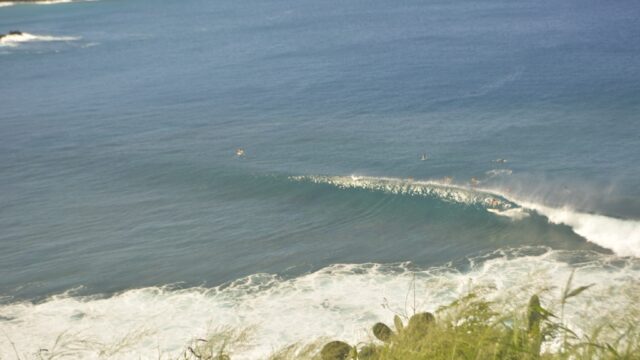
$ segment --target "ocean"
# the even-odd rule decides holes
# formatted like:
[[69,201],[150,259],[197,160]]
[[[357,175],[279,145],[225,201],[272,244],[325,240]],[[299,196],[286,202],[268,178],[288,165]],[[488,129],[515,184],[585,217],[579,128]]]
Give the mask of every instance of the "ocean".
[[[251,327],[252,343],[232,350],[232,359],[261,359],[285,345],[322,337],[362,341],[375,321],[390,321],[396,312],[432,311],[478,286],[491,287],[495,297],[526,298],[539,291],[550,305],[573,272],[575,285],[596,284],[572,303],[568,317],[577,329],[593,322],[592,308],[623,309],[640,286],[640,4],[632,0],[505,1],[362,1],[97,0],[27,4],[0,2],[0,33],[23,32],[0,38],[0,333],[0,357],[35,358],[40,348],[51,348],[58,337],[89,339],[101,349],[134,334],[137,341],[108,355],[120,359],[176,356],[192,339],[220,329]],[[100,356],[96,348],[81,348],[73,356],[90,360]],[[407,304],[409,291],[420,301]]]

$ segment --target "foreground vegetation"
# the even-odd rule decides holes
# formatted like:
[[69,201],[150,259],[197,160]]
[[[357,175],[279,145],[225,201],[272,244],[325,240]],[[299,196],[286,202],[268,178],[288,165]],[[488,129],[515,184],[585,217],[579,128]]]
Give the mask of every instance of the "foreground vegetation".
[[[640,333],[634,321],[635,316],[630,316],[628,324],[618,323],[614,326],[605,323],[587,333],[579,333],[569,328],[564,321],[564,308],[569,300],[587,290],[590,286],[571,288],[571,277],[560,299],[559,314],[555,314],[542,307],[538,294],[531,296],[528,302],[515,309],[506,309],[501,304],[487,300],[477,293],[471,293],[438,310],[434,314],[427,312],[416,313],[406,319],[406,325],[401,316],[396,315],[392,326],[381,323],[373,325],[371,332],[377,340],[359,344],[348,344],[338,340],[290,346],[270,356],[271,360],[305,359],[332,360],[356,359],[360,360],[475,359],[543,360],[562,359],[640,359]],[[248,335],[242,331],[208,340],[199,339],[180,356],[182,360],[202,359],[215,360],[231,360],[227,350],[234,343],[240,342]]]

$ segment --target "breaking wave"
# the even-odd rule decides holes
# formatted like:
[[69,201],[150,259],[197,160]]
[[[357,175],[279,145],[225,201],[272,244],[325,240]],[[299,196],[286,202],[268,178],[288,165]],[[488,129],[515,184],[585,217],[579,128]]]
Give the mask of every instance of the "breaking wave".
[[31,42],[42,42],[65,41],[74,41],[79,39],[78,37],[64,36],[60,36],[40,35],[22,32],[18,34],[8,34],[3,36],[0,40],[0,46],[4,46],[13,47],[17,46],[22,43]]
[[569,226],[577,234],[589,241],[612,251],[621,256],[629,256],[640,257],[640,221],[614,218],[603,215],[584,213],[568,208],[556,208],[516,198],[499,190],[487,189],[457,185],[435,180],[421,180],[359,176],[292,176],[291,180],[331,185],[343,189],[362,189],[387,193],[436,198],[442,201],[478,207],[499,216],[505,216],[515,220],[520,220],[527,217],[530,213],[535,212],[547,218],[550,223]]
[[0,3],[0,7],[12,6],[15,5],[19,4],[36,5],[49,5],[66,3],[77,2],[88,2],[99,1],[97,0],[42,0],[40,1],[20,1],[6,2]]
[[430,197],[449,202],[495,209],[500,211],[516,208],[516,204],[497,194],[472,188],[445,183],[444,181],[422,180],[404,179],[380,177],[354,176],[294,176],[290,178],[295,181],[305,181],[315,183],[332,185],[344,189],[363,189],[395,194]]
[[535,203],[521,202],[520,205],[525,208],[531,209],[545,216],[551,223],[565,225],[569,226],[577,234],[596,244],[609,249],[622,256],[631,256],[640,257],[640,221],[619,219],[596,214],[581,213],[568,208],[554,208]]

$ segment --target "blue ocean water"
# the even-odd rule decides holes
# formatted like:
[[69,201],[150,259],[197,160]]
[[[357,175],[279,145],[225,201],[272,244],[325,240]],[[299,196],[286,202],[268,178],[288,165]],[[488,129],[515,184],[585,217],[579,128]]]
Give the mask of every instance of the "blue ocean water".
[[[89,306],[98,295],[112,307],[131,296],[147,306],[188,294],[219,304],[205,289],[251,286],[295,288],[309,279],[323,279],[313,291],[347,273],[371,275],[370,280],[401,287],[382,269],[400,264],[424,271],[444,266],[464,274],[473,274],[480,259],[502,259],[501,266],[526,264],[528,271],[571,268],[585,262],[602,264],[603,274],[585,276],[585,281],[623,272],[626,278],[638,279],[640,242],[640,7],[636,1],[358,1],[230,1],[100,0],[41,5],[21,4],[0,7],[0,34],[16,29],[28,34],[0,39],[0,296],[0,326],[16,334],[43,327],[38,311]],[[318,297],[339,296],[349,282],[323,290]],[[263,307],[278,297],[262,292]],[[37,339],[55,338],[55,332],[42,330]],[[61,305],[50,297],[70,291]],[[245,306],[253,289],[236,298]],[[221,323],[248,320],[236,314]],[[61,310],[56,325],[72,316]],[[169,284],[184,290],[156,290]],[[360,291],[376,294],[375,286]]]

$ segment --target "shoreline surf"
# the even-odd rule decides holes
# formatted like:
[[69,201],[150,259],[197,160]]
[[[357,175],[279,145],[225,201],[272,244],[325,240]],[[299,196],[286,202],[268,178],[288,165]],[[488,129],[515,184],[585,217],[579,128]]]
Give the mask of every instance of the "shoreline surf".
[[[224,329],[252,328],[254,339],[249,346],[231,351],[232,359],[264,359],[274,350],[294,343],[330,336],[351,342],[366,341],[370,325],[376,321],[390,322],[395,313],[412,313],[414,305],[408,302],[407,293],[416,288],[416,311],[433,311],[474,289],[486,289],[488,298],[494,301],[526,301],[526,297],[538,292],[547,307],[556,308],[557,294],[573,271],[575,287],[595,282],[594,288],[582,295],[566,308],[566,316],[574,331],[586,330],[602,321],[623,322],[615,311],[632,306],[629,290],[637,289],[640,275],[640,264],[637,259],[622,259],[615,256],[581,251],[558,251],[542,248],[506,249],[467,259],[467,271],[452,265],[433,268],[417,268],[408,263],[388,264],[336,264],[312,273],[289,279],[269,274],[255,274],[214,288],[194,288],[156,287],[127,290],[109,297],[93,296],[75,297],[69,294],[56,295],[40,303],[23,302],[0,305],[0,327],[22,355],[51,345],[60,334],[66,334],[70,340],[90,339],[96,348],[79,349],[74,355],[82,359],[93,358],[97,350],[133,335],[140,337],[117,353],[112,354],[114,359],[125,359],[133,355],[146,359],[157,357],[159,351],[164,354],[175,354],[193,338],[206,336],[208,332]],[[8,339],[0,340],[0,353],[12,352]],[[590,311],[597,308],[601,310],[595,318]]]

